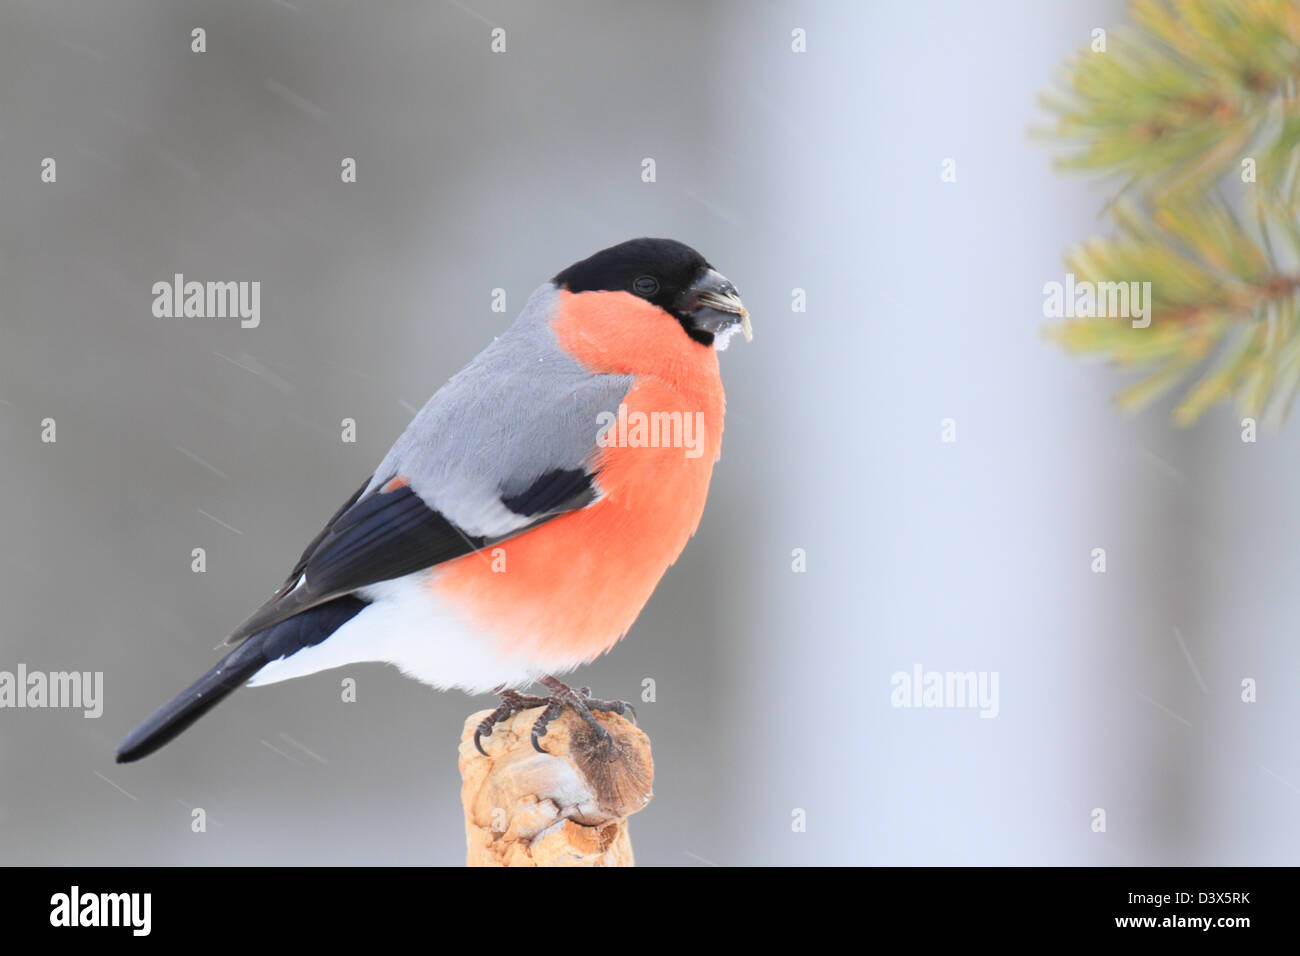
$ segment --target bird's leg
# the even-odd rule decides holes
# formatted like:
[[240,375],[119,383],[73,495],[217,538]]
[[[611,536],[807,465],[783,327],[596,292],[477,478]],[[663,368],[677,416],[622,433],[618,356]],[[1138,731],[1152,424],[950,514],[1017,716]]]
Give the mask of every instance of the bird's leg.
[[521,711],[540,706],[549,706],[551,702],[549,698],[534,697],[521,694],[502,685],[494,689],[501,701],[500,705],[475,728],[474,745],[482,755],[488,756],[481,743],[481,737],[491,735],[494,725],[508,719]]
[[591,711],[613,712],[622,715],[630,713],[635,723],[635,711],[631,704],[624,701],[593,698],[589,687],[583,687],[576,690],[548,675],[539,680],[551,693],[551,697],[543,699],[547,704],[546,708],[533,724],[531,739],[533,746],[538,752],[547,753],[540,744],[540,739],[546,732],[548,724],[568,706],[589,725],[608,750],[613,746],[612,736],[594,716]]

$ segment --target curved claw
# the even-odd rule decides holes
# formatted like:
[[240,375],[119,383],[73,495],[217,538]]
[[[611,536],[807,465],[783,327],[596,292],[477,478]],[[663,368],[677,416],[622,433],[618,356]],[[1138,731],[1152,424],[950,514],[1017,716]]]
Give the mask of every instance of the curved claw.
[[547,751],[539,743],[540,735],[535,725],[531,735],[531,742],[534,749],[539,753],[549,755],[549,752]]
[[534,721],[530,736],[533,747],[537,752],[550,755],[540,744],[540,737],[546,733],[549,723],[562,712],[565,702],[561,700],[551,699],[542,714]]
[[481,743],[481,738],[483,734],[483,730],[482,727],[476,729],[474,736],[474,744],[477,750],[485,757],[489,756],[486,752]]

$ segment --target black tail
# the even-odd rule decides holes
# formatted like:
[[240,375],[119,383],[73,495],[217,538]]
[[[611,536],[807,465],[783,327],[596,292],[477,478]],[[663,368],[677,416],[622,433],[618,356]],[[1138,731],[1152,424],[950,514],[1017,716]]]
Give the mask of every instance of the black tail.
[[116,749],[117,763],[132,762],[150,754],[172,740],[232,692],[250,679],[267,663],[288,656],[304,647],[319,644],[366,606],[367,602],[354,596],[345,596],[305,611],[247,639],[212,669],[160,708],[127,736]]

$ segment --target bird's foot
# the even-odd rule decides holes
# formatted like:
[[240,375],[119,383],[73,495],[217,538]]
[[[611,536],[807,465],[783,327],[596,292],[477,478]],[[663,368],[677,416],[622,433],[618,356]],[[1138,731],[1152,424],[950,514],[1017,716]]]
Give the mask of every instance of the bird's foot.
[[501,701],[500,705],[477,726],[474,737],[474,745],[483,756],[488,756],[481,743],[481,737],[491,735],[494,725],[510,718],[521,711],[550,704],[550,698],[534,697],[522,694],[510,689],[497,688],[496,692]]
[[539,681],[551,691],[551,696],[545,699],[546,707],[534,723],[531,733],[532,746],[540,753],[548,753],[540,744],[540,739],[546,732],[548,724],[561,714],[566,706],[572,709],[591,729],[608,754],[613,752],[614,741],[608,730],[595,718],[592,711],[610,712],[622,715],[630,713],[634,724],[636,720],[635,710],[630,703],[618,700],[605,700],[592,697],[590,687],[572,688],[553,677],[548,676]]
[[629,702],[615,700],[605,700],[592,697],[590,687],[572,688],[549,675],[540,681],[552,693],[546,697],[529,696],[510,689],[497,688],[496,692],[501,701],[500,705],[477,726],[474,736],[474,744],[480,753],[487,756],[481,742],[483,737],[491,735],[495,725],[509,719],[519,712],[538,707],[544,708],[534,723],[531,732],[531,743],[539,753],[547,753],[539,741],[546,732],[548,725],[569,706],[590,728],[607,752],[613,750],[613,739],[609,732],[593,715],[593,711],[630,715],[635,724],[635,710]]

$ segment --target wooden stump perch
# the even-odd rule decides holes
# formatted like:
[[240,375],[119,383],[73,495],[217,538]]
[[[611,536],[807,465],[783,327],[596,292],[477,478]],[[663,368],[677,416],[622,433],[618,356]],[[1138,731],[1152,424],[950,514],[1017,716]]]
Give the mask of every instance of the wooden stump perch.
[[540,743],[549,753],[538,754],[531,745],[530,731],[542,708],[523,711],[495,726],[491,735],[482,739],[487,758],[474,749],[474,729],[491,711],[485,710],[471,715],[466,721],[459,745],[459,763],[470,866],[631,866],[634,862],[626,818],[644,807],[652,797],[653,767],[649,738],[630,721],[615,714],[599,713],[595,716],[614,738],[612,753],[581,718],[568,709],[550,723]]

